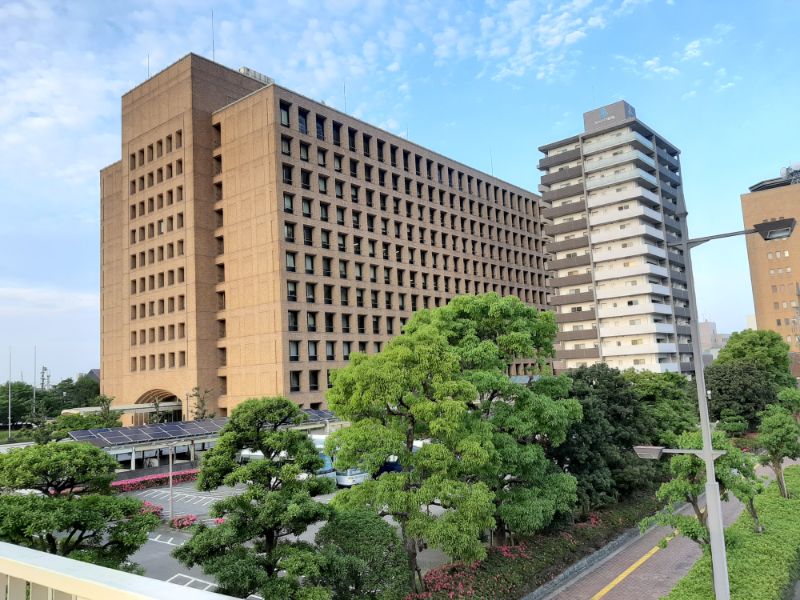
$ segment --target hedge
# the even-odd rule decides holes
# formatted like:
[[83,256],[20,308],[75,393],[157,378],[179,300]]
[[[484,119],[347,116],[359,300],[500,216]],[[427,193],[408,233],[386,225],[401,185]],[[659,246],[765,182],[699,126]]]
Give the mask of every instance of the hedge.
[[[760,534],[753,533],[752,520],[746,511],[726,530],[727,556],[732,600],[780,600],[786,597],[794,581],[800,561],[800,466],[786,468],[785,478],[791,496],[788,500],[780,497],[777,485],[770,485],[765,492],[756,499],[756,508],[766,532]],[[714,600],[713,588],[710,556],[706,552],[664,600]]]
[[[111,485],[113,490],[119,492],[125,492],[138,491],[168,485],[169,481],[169,473],[160,473],[124,480],[115,481]],[[185,483],[196,480],[199,469],[190,469],[173,473],[172,480],[173,484]]]
[[551,533],[542,533],[524,540],[520,545],[489,548],[486,559],[472,563],[454,563],[431,569],[424,577],[428,591],[409,595],[405,600],[449,600],[453,599],[516,600],[550,580],[572,564],[605,545],[610,541],[637,524],[639,520],[657,510],[659,505],[652,495],[644,495],[626,500],[609,508],[592,513],[586,521],[571,525],[568,529]]

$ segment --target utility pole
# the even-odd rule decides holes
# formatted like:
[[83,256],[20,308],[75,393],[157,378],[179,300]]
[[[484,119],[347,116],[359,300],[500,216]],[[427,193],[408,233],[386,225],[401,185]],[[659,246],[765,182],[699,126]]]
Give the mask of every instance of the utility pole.
[[33,374],[32,383],[33,387],[32,406],[32,420],[35,420],[36,414],[36,381],[37,361],[37,357],[36,353],[37,349],[34,345],[34,359]]
[[10,443],[12,438],[11,433],[12,398],[11,385],[12,359],[12,351],[10,346],[9,349],[9,372],[7,385],[8,391],[8,442]]

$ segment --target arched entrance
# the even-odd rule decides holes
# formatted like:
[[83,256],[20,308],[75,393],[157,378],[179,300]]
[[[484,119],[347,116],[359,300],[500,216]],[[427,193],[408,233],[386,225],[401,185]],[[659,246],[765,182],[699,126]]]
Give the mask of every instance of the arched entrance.
[[137,407],[134,412],[133,419],[135,425],[141,425],[150,423],[156,421],[173,421],[181,419],[181,412],[182,408],[181,403],[177,396],[173,393],[163,389],[153,389],[144,393],[137,399],[135,403]]

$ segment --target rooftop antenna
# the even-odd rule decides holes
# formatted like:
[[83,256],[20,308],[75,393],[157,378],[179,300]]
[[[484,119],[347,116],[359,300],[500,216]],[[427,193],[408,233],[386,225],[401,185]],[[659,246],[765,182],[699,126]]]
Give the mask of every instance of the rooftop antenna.
[[344,111],[346,114],[347,110],[347,101],[346,84],[346,80],[343,84],[344,104]]
[[493,161],[493,156],[492,151],[490,146],[489,150],[490,158],[490,164],[491,174],[494,178]]
[[147,56],[147,74],[148,80],[150,77],[150,55],[148,51]]
[[214,18],[214,12],[212,8],[211,13],[211,18],[212,40],[212,61],[215,61],[215,41]]

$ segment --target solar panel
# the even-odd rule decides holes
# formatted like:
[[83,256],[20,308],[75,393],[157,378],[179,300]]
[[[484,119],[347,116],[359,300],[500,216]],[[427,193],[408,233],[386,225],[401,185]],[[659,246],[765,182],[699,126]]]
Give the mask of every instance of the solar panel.
[[[68,434],[73,440],[90,443],[101,448],[153,441],[155,442],[213,435],[219,433],[229,420],[223,417],[194,421],[174,422],[159,424],[113,428],[102,428],[72,431]],[[331,411],[324,409],[303,409],[308,421],[313,423],[325,420],[336,420],[335,416]]]

